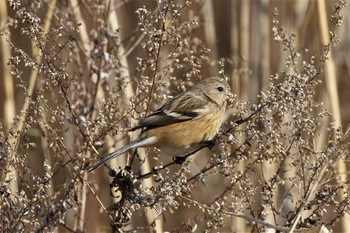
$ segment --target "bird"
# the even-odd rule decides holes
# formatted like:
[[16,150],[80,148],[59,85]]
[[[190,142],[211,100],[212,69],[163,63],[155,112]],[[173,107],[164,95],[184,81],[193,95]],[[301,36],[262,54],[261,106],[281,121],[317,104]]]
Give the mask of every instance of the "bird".
[[177,156],[189,150],[194,146],[198,145],[203,142],[211,141],[216,135],[222,125],[227,105],[227,100],[233,97],[229,84],[223,78],[215,77],[210,77],[202,80],[197,84],[193,86],[186,91],[179,94],[165,103],[157,110],[151,113],[141,120],[137,126],[131,128],[131,132],[139,129],[143,130],[139,137],[125,146],[120,148],[88,167],[88,171],[91,172],[108,161],[121,155],[132,149],[143,147],[156,147],[161,150],[164,154],[172,156]]

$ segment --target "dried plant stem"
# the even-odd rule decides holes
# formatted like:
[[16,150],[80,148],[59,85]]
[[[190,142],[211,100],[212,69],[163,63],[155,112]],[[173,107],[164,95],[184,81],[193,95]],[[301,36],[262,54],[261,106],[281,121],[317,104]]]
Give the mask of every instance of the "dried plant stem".
[[330,159],[331,160],[336,162],[340,161],[343,155],[341,154],[349,152],[348,151],[348,138],[344,137],[340,143],[339,141],[339,145],[337,149],[328,157],[324,159],[325,160],[319,163],[323,165],[319,169],[319,171],[315,171],[313,176],[311,178],[310,185],[308,189],[304,199],[302,201],[301,205],[298,207],[297,214],[293,220],[293,225],[289,228],[288,233],[291,233],[296,231],[296,227],[303,213],[306,206],[310,201],[314,195],[317,190],[317,189],[322,183],[323,182],[327,172],[328,172]]
[[[200,231],[273,232],[327,232],[321,228],[326,225],[340,231],[350,231],[343,217],[349,210],[349,175],[340,161],[347,161],[349,156],[349,132],[342,134],[340,127],[339,101],[344,104],[342,124],[349,120],[345,114],[347,92],[341,92],[348,83],[339,77],[339,94],[336,86],[335,71],[346,78],[346,59],[333,50],[339,39],[344,53],[348,51],[342,34],[335,30],[348,16],[340,14],[345,6],[343,0],[338,0],[331,18],[335,28],[325,20],[333,2],[305,0],[271,2],[267,0],[229,0],[230,4],[209,0],[199,1],[153,0],[149,1],[113,0],[74,0],[61,4],[56,0],[23,3],[23,1],[0,1],[0,70],[1,88],[0,99],[4,124],[0,125],[5,131],[0,133],[0,161],[2,185],[0,189],[0,232],[44,231],[91,232],[101,231],[128,232]],[[139,131],[129,132],[129,128],[155,107],[155,103],[178,92],[186,82],[215,74],[227,77],[235,96],[230,103],[231,110],[216,139],[197,146],[193,152],[182,155],[183,159],[152,158],[154,150],[136,149],[141,159],[133,163],[127,160],[136,156],[122,156],[111,161],[114,171],[109,167],[87,174],[85,170],[89,160],[109,150],[123,146],[139,136]],[[16,91],[25,91],[17,104]],[[323,85],[319,79],[324,70],[326,76]],[[171,116],[175,117],[188,114],[181,111]],[[195,152],[207,147],[212,151],[203,150],[194,157]],[[32,42],[33,49],[23,47]],[[332,122],[332,112],[337,122]],[[231,44],[226,44],[228,36]]]
[[[315,1],[309,1],[306,6],[307,8],[302,21],[299,27],[299,35],[300,36],[296,37],[296,43],[297,47],[299,47],[304,46],[300,43],[304,43],[302,39],[301,41],[301,38],[306,38],[307,34],[307,33],[310,29],[310,23],[312,20],[316,12]],[[301,4],[301,2],[298,3]]]
[[[128,51],[125,51],[124,47],[121,44],[118,51],[120,60],[123,66],[123,70],[121,71],[127,84],[124,90],[122,97],[122,102],[125,107],[129,105],[130,100],[135,94],[131,85],[132,81],[130,79],[131,75],[130,75],[128,63],[127,59],[127,55],[143,40],[145,34],[142,34],[135,43],[135,45],[130,47]],[[156,232],[164,232],[163,227],[164,223],[153,211],[147,210],[145,214],[147,221],[150,225],[153,221],[155,224],[155,228]],[[116,30],[120,27],[120,23],[119,23],[116,10],[111,10],[109,16],[109,21],[110,25],[113,25],[113,29]],[[151,170],[151,166],[149,160],[145,160],[141,168],[143,172]],[[153,179],[143,180],[145,187],[151,187],[155,185]],[[117,147],[121,147],[126,143],[118,139],[117,143]],[[140,156],[145,155],[145,150],[139,148],[138,152],[142,155]],[[132,140],[139,136],[135,131],[131,137]],[[131,124],[135,125],[136,121],[131,118]],[[156,77],[154,77],[152,89],[154,88],[154,82]],[[110,7],[113,1],[110,1],[109,3]],[[164,31],[164,24],[163,29]],[[161,47],[161,41],[160,44]],[[117,160],[114,161],[117,162]]]
[[[82,16],[80,9],[79,4],[77,0],[73,0],[69,2],[74,13],[75,18],[77,23],[80,24],[80,31],[79,29],[80,41],[82,43],[78,43],[78,46],[82,46],[81,47],[80,51],[83,52],[86,57],[89,57],[91,52],[90,39],[88,34],[87,25],[85,21]],[[86,194],[87,196],[86,187],[87,182],[79,183],[78,189],[80,190],[78,199],[79,201],[79,207],[77,217],[74,222],[74,230],[83,230],[84,228],[86,204]],[[95,84],[96,86],[94,94],[95,98],[92,107],[93,115],[95,115],[95,110],[94,112],[95,107],[96,97],[98,96],[99,80],[98,78]],[[68,141],[73,140],[68,138],[72,136],[68,131],[65,136]],[[93,149],[96,153],[96,150],[92,144],[91,140],[87,140]],[[87,180],[87,174],[85,171],[84,174],[83,180]],[[85,137],[83,131],[81,131],[83,136]],[[73,115],[73,111],[69,110]],[[66,97],[66,102],[69,99]],[[87,60],[89,63],[90,61],[88,58]],[[77,126],[80,128],[78,123]],[[89,66],[89,64],[86,65]]]
[[[27,116],[31,100],[31,97],[33,93],[38,75],[38,69],[33,69],[29,77],[29,83],[27,91],[22,108],[21,109],[19,118],[18,123],[16,127],[14,135],[9,135],[7,141],[11,148],[12,152],[9,156],[10,156],[8,161],[13,161],[15,155],[17,150],[22,129]],[[45,20],[44,31],[45,34],[48,33],[52,20],[54,11],[56,4],[56,0],[52,0],[49,5]],[[14,178],[18,175],[17,174],[13,167],[9,165],[12,162],[8,162],[4,171],[8,171],[6,177],[1,175],[1,183],[4,183],[4,180],[9,180],[11,177]],[[42,56],[38,47],[35,47],[34,42],[32,42],[33,60],[37,61],[38,64],[41,60]],[[16,193],[18,189],[18,186],[16,182],[10,182],[10,187],[12,191]]]
[[81,38],[82,44],[82,49],[81,51],[86,55],[84,56],[89,57],[89,54],[91,50],[90,44],[90,40],[87,31],[87,26],[82,22],[85,22],[82,16],[79,5],[78,0],[71,0],[70,3],[75,16],[77,22],[81,24],[80,27],[79,34]]
[[[242,62],[240,67],[244,69],[246,71],[250,69],[249,64],[250,42],[250,1],[241,1],[240,4],[241,15],[240,20],[241,21],[240,26],[240,55],[242,58]],[[249,72],[245,72],[241,75],[240,80],[240,93],[239,95],[241,99],[248,100],[249,96],[249,92],[251,84],[249,82]]]
[[113,220],[112,216],[108,214],[108,210],[107,209],[103,203],[100,199],[97,194],[91,186],[89,182],[87,180],[85,176],[82,178],[80,175],[79,177],[85,184],[89,189],[89,190],[94,196],[105,213],[107,213],[110,220]]
[[[239,7],[239,22],[240,20],[239,29],[239,50],[240,62],[240,66],[244,71],[238,78],[239,81],[237,93],[239,99],[249,100],[249,92],[250,88],[249,79],[249,74],[245,71],[249,70],[249,63],[250,41],[250,1],[239,1],[239,4],[237,4]],[[242,219],[236,218],[233,221],[232,225],[235,226],[235,231],[240,232],[247,232],[246,225]],[[241,162],[239,166],[239,170],[243,171],[245,166],[244,167],[244,162]],[[245,141],[244,135],[239,138],[239,141]]]
[[[78,218],[78,223],[77,226],[79,227],[74,229],[78,230],[82,230],[84,229],[85,219],[86,202],[87,188],[87,182],[83,182],[79,184],[81,185],[81,186],[80,190],[81,192],[80,199],[80,203],[79,214],[77,220]],[[88,175],[89,174],[85,171],[83,175],[83,180],[87,180]]]
[[[262,77],[261,85],[259,88],[259,90],[266,87],[268,84],[270,76],[271,71],[270,70],[270,60],[268,59],[261,59],[261,57],[267,57],[271,57],[270,46],[271,30],[267,30],[271,27],[270,26],[269,12],[265,11],[264,10],[261,14],[261,19],[262,20],[258,19],[261,23],[260,22],[260,26],[262,29],[260,33],[262,34],[261,42],[262,46],[260,44],[261,48],[261,55],[262,56],[258,58],[261,62]],[[268,9],[269,7],[269,0],[261,0],[261,4],[263,5],[263,8]],[[261,43],[256,43],[259,44]]]
[[[302,204],[299,206],[297,214],[294,219],[293,222],[293,223],[288,232],[289,233],[295,232],[295,229],[304,211],[305,206],[306,206],[314,194],[323,176],[323,175],[327,169],[327,165],[324,165],[320,172],[319,173],[316,178],[316,180],[310,182],[314,184],[313,185],[307,192],[306,198],[303,201],[302,199]],[[327,160],[326,162],[323,164],[327,164]]]
[[[147,208],[143,211],[145,211],[145,215],[148,223],[150,224],[154,222],[155,226],[154,227],[156,230],[156,232],[164,232],[164,222],[161,217],[160,219],[155,210],[151,208]],[[143,164],[141,168],[141,172],[143,173],[147,173],[151,171],[152,169],[149,159],[144,159],[145,162]],[[142,181],[144,186],[148,188],[153,187],[156,185],[153,178],[149,179],[145,179]],[[145,149],[141,148],[143,149],[138,149],[138,153],[142,156],[143,159],[145,157],[146,153]]]
[[[237,7],[238,3],[236,0],[231,0],[231,17],[230,38],[231,36],[230,45],[231,53],[235,56],[239,55],[239,26],[238,21],[239,15]],[[230,85],[232,89],[233,93],[239,93],[239,76],[235,73],[233,73],[233,76],[230,80]]]
[[[333,116],[336,126],[341,126],[341,120],[339,102],[339,98],[337,84],[337,80],[335,68],[335,63],[333,57],[331,49],[328,53],[328,61],[324,64],[325,68],[325,73],[326,85],[331,102],[331,107]],[[327,20],[327,16],[325,2],[326,1],[322,0],[317,2],[318,10],[319,21],[320,37],[322,41],[322,44],[326,45],[330,43],[330,39],[329,32],[330,31]]]
[[[122,65],[120,72],[123,77],[126,83],[126,85],[123,90],[121,97],[122,98],[121,103],[121,109],[126,109],[129,104],[130,100],[135,94],[131,84],[132,83],[131,76],[129,70],[129,65],[125,53],[126,53],[123,45],[121,43],[118,50],[118,56]],[[109,10],[108,18],[108,22],[112,30],[115,31],[120,28],[120,24],[117,15],[117,9],[112,10],[113,1],[108,1],[107,5]],[[125,139],[124,135],[118,135],[116,141],[116,147],[118,148],[123,146],[128,143]],[[126,160],[122,156],[118,159],[112,160],[111,163],[113,167],[122,166],[121,162]],[[111,83],[115,83],[117,77],[111,76]],[[110,137],[108,143],[109,145],[114,144]],[[136,124],[135,120],[130,118],[131,124]],[[133,133],[132,138],[133,139],[137,137],[136,133]],[[126,117],[130,117],[130,114],[129,115]],[[113,151],[108,151],[111,152]]]
[[[270,30],[267,29],[271,27],[270,26],[269,12],[267,10],[263,11],[258,11],[259,15],[255,20],[259,20],[258,27],[261,29],[255,28],[260,31],[261,37],[257,38],[253,38],[260,41],[251,44],[255,44],[259,47],[256,49],[260,52],[260,56],[252,56],[252,60],[255,60],[253,64],[255,69],[261,72],[261,81],[255,86],[260,85],[257,89],[261,90],[267,87],[270,79],[270,59],[260,59],[263,57],[271,57],[270,50]],[[277,164],[272,164],[265,160],[262,164],[261,170],[263,182],[268,183],[275,174],[278,169]],[[272,205],[260,209],[265,213],[264,220],[270,222],[277,222],[274,214],[272,209]],[[261,0],[261,5],[262,3],[264,9],[269,9],[269,4],[268,0]],[[279,195],[272,195],[272,203],[278,203]]]
[[135,51],[135,49],[143,40],[145,36],[144,34],[141,34],[133,44],[128,48],[127,49],[124,53],[120,53],[122,56],[122,58],[126,59],[126,56],[127,58],[134,49]]
[[[43,134],[41,137],[41,148],[44,153],[43,153],[48,165],[46,169],[45,169],[49,175],[53,174],[52,167],[53,163],[52,158],[50,154],[50,151],[48,143],[47,138],[46,138],[48,134],[46,128],[42,127],[41,128]],[[46,186],[46,191],[47,195],[52,196],[54,193],[54,186],[53,179],[51,179],[48,181],[50,185]]]
[[[333,116],[335,126],[340,128],[341,124],[341,117],[340,110],[339,97],[337,85],[337,80],[335,63],[333,57],[331,49],[328,53],[328,60],[324,64],[326,85],[328,94],[331,104],[331,112]],[[323,45],[328,45],[330,42],[329,28],[327,20],[328,19],[327,15],[326,4],[326,0],[317,1],[319,22],[319,27],[320,37]],[[338,183],[345,183],[347,179],[347,169],[345,163],[339,159],[337,167],[339,178]],[[350,220],[350,215],[346,215],[341,219],[341,223],[343,227],[342,231],[349,232],[350,230],[349,222]],[[339,193],[341,200],[348,198],[343,191]]]
[[[236,214],[232,212],[221,210],[220,211],[220,212],[228,216],[235,217],[251,222],[259,224],[266,227],[271,228],[276,230],[285,232],[288,231],[288,228],[284,227],[282,227],[268,223],[258,219],[256,219],[252,217],[244,215]],[[191,199],[184,196],[178,196],[181,198],[195,205],[196,206],[198,206],[207,210],[216,212],[219,210],[210,207],[204,204],[202,204],[196,201]]]
[[[6,65],[11,54],[10,49],[7,45],[5,36],[0,36],[0,53],[2,57],[1,61],[2,61],[1,68],[2,66],[3,73],[2,75],[4,83],[3,83],[5,98],[4,107],[3,111],[5,112],[4,117],[4,126],[6,130],[10,129],[12,123],[15,116],[15,108],[14,91],[14,87],[12,78],[11,73],[10,66]],[[6,23],[8,15],[7,8],[7,1],[0,1],[0,27],[3,27]]]
[[[4,111],[4,122],[5,130],[9,130],[13,121],[15,114],[14,87],[12,77],[10,73],[10,68],[7,64],[7,62],[10,57],[10,50],[6,42],[6,38],[2,35],[0,38],[0,46],[2,59],[0,59],[3,63],[2,64],[3,73],[2,75],[4,83],[3,84],[5,97],[4,106],[3,113]],[[7,1],[0,1],[0,27],[6,24],[8,14],[7,9]],[[0,174],[1,180],[1,184],[10,178],[14,178],[16,181],[17,174],[14,169],[9,170],[5,168],[4,171],[8,171],[7,174]],[[17,184],[14,180],[14,182],[10,182],[10,189],[15,193],[17,193]],[[9,160],[10,161],[14,158],[10,157]],[[9,168],[9,164],[7,164],[6,167]],[[12,145],[13,143],[9,144]]]
[[[214,17],[215,19],[213,5],[213,0],[207,0],[204,5],[203,10],[204,17],[206,21],[205,20],[204,26],[205,30],[205,37],[208,45],[211,50],[211,55],[213,60],[217,61],[218,59],[218,52],[216,44],[217,37],[215,29],[215,24]],[[216,76],[218,72],[217,67],[218,66],[212,66],[210,70],[210,75],[212,76]]]

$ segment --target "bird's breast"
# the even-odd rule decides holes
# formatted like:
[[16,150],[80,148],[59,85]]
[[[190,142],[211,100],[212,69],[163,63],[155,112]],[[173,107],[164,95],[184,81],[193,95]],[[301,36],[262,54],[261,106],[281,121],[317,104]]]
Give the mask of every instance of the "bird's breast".
[[180,154],[185,151],[190,147],[195,144],[213,139],[219,130],[221,126],[223,117],[223,113],[220,111],[215,111],[209,112],[208,112],[199,117],[192,120],[181,122],[160,127],[148,130],[144,132],[148,136],[155,136],[157,139],[155,146],[162,150],[164,152],[172,156]]

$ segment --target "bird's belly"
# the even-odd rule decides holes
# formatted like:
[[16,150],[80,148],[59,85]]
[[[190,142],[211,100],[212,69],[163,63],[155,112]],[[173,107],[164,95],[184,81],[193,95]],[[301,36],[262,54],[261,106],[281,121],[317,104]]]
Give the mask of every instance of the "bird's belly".
[[[215,136],[219,129],[221,125],[221,117],[217,118],[213,118],[212,116],[208,116],[193,120],[187,121],[160,127],[146,131],[149,136],[153,135],[157,135],[157,141],[154,145],[157,147],[165,154],[172,156],[179,155],[183,154],[187,152],[194,146],[201,142],[211,140]],[[218,119],[214,121],[211,120]]]

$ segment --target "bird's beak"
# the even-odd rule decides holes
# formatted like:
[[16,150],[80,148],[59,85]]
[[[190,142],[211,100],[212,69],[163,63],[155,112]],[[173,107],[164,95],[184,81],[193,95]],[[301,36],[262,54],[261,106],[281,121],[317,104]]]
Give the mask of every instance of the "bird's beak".
[[226,100],[231,100],[235,98],[237,96],[235,95],[231,92],[228,92],[226,95]]

